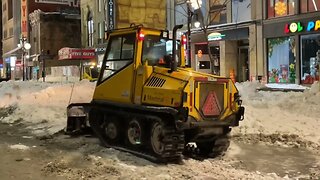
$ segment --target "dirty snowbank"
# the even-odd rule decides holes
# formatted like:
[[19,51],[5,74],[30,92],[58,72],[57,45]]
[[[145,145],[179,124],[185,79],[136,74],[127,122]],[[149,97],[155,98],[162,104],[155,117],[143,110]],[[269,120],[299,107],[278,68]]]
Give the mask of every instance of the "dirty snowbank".
[[243,106],[246,108],[244,121],[240,122],[240,127],[232,129],[234,134],[278,134],[282,134],[296,135],[303,139],[320,145],[320,131],[318,131],[320,124],[320,84],[317,82],[303,92],[256,91],[256,89],[262,85],[256,82],[245,82],[240,84],[236,84],[239,90],[243,100]]
[[0,113],[0,122],[11,123],[22,121],[33,125],[29,128],[36,134],[52,134],[64,128],[66,123],[66,107],[71,102],[90,102],[94,89],[95,83],[84,80],[83,81],[74,83],[48,83],[33,81],[18,81],[0,82],[0,109],[12,108],[12,111],[1,117],[1,110]]
[[[236,83],[243,101],[243,105],[246,108],[244,121],[240,122],[240,127],[233,128],[233,134],[247,135],[252,134],[282,134],[297,135],[305,140],[320,144],[320,131],[317,130],[320,125],[320,96],[319,83],[314,84],[303,92],[280,92],[256,91],[257,87],[263,86],[257,82],[245,82],[243,83]],[[95,87],[95,83],[84,80],[80,82],[70,83],[50,83],[27,81],[12,81],[0,83],[0,119],[1,117],[1,109],[11,107],[10,115],[2,116],[1,122],[11,123],[21,121],[34,124],[30,128],[37,134],[54,133],[64,128],[66,121],[66,106],[71,102],[90,102]]]

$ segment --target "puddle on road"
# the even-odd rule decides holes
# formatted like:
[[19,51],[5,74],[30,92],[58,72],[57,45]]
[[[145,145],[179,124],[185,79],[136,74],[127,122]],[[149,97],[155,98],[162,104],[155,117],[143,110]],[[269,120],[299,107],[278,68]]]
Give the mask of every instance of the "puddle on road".
[[291,148],[272,146],[268,146],[260,144],[237,144],[235,145],[239,147],[239,152],[233,155],[240,163],[237,162],[236,165],[247,170],[252,171],[257,171],[267,173],[275,173],[279,176],[284,177],[286,174],[290,177],[296,177],[300,175],[309,175],[313,172],[320,169],[320,157],[305,149],[297,148]]

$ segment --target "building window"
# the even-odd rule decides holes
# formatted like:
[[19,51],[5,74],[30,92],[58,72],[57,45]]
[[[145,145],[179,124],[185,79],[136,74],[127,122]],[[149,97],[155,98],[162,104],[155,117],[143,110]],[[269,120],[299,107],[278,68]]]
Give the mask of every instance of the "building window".
[[13,17],[13,7],[12,0],[8,0],[8,20],[12,19]]
[[91,11],[89,11],[88,16],[87,26],[88,34],[88,46],[91,47],[92,47],[94,43],[93,40],[93,35],[94,29],[93,24],[93,20]]
[[283,16],[292,15],[294,14],[294,10],[296,5],[296,0],[268,0],[268,18],[279,17]]
[[2,6],[3,12],[7,11],[6,10],[6,4],[5,2]]
[[13,36],[13,28],[9,28],[9,35],[10,37]]
[[320,1],[318,0],[300,0],[300,12],[302,13],[311,12],[318,11],[320,7]]
[[315,80],[316,81],[319,81],[319,73],[320,53],[320,35],[318,34],[313,34],[311,35],[302,35],[301,38],[301,82],[304,84],[313,84]]
[[238,22],[251,20],[251,0],[233,0],[232,3],[232,22]]
[[104,35],[104,27],[103,23],[98,23],[98,43],[103,43]]
[[296,72],[295,67],[295,50],[296,48],[295,41],[294,37],[284,37],[280,38],[276,38],[268,39],[268,82],[273,83],[295,83],[296,76],[295,75]]
[[101,0],[97,0],[98,8],[98,12],[101,12],[102,8],[102,5]]
[[209,12],[210,20],[209,24],[222,24],[227,22],[227,19],[226,6],[229,1],[223,0],[210,0],[209,2],[210,8]]
[[7,30],[4,30],[3,33],[3,39],[6,39],[8,35],[7,34]]
[[210,61],[199,61],[199,69],[211,69],[211,66]]

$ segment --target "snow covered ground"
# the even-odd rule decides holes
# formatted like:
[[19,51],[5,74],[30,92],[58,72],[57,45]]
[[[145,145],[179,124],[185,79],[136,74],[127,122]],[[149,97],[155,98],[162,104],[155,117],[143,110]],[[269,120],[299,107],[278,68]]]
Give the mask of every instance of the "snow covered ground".
[[[246,109],[245,114],[245,119],[240,124],[240,128],[234,128],[233,134],[292,134],[317,144],[320,144],[320,131],[318,131],[320,124],[320,91],[319,83],[314,84],[303,92],[279,92],[259,91],[255,90],[263,85],[257,82],[236,83],[242,97],[243,105]],[[2,118],[1,122],[11,123],[21,120],[34,124],[30,127],[35,134],[54,133],[60,130],[65,126],[66,120],[66,106],[72,102],[90,102],[94,89],[95,83],[84,80],[83,81],[70,83],[64,82],[52,83],[48,83],[33,81],[12,81],[0,83],[0,108],[9,107],[16,107],[17,109],[9,116]],[[284,88],[306,88],[298,85],[291,86],[287,86]],[[283,88],[283,84],[277,87]],[[273,89],[278,86],[272,85]],[[38,123],[38,126],[33,125]]]
[[[285,88],[305,88],[304,92],[259,91],[255,90],[263,85],[257,82],[236,83],[242,97],[243,105],[246,109],[245,114],[245,119],[241,122],[239,127],[233,128],[232,134],[236,140],[241,138],[245,141],[265,141],[274,144],[284,145],[303,146],[319,150],[320,144],[320,131],[318,130],[320,126],[320,83],[315,83],[309,88],[307,88],[295,85],[295,87],[290,86]],[[23,122],[28,125],[29,130],[36,136],[41,136],[55,133],[64,128],[66,124],[66,108],[69,103],[76,102],[90,102],[94,89],[95,83],[84,80],[80,82],[57,82],[53,83],[32,81],[24,82],[18,81],[0,82],[0,122],[5,123]],[[263,174],[259,172],[250,172],[230,167],[229,162],[218,160],[206,160],[201,162],[191,159],[184,162],[184,166],[178,168],[174,165],[162,166],[156,166],[156,165],[111,149],[99,149],[98,143],[95,147],[91,146],[86,148],[95,148],[97,153],[90,158],[99,158],[104,167],[112,164],[112,168],[119,170],[126,179],[137,179],[147,177],[157,179],[210,179],[210,177],[214,177],[218,179],[237,179],[241,178],[250,179],[283,179],[274,174]],[[236,145],[232,144],[226,156],[230,157],[238,153],[239,149]],[[27,149],[23,145],[17,146],[14,145],[10,148],[21,149]],[[119,155],[128,157],[123,157],[126,161],[119,160]],[[67,163],[65,159],[61,158],[61,162],[56,163]],[[97,157],[100,152],[111,152],[107,154],[103,153]],[[197,178],[190,178],[197,174]],[[48,164],[49,169],[53,164]],[[5,113],[11,114],[6,117]],[[130,162],[133,164],[128,164],[124,162]],[[286,141],[293,142],[288,144]]]
[[32,123],[31,130],[33,130],[35,134],[41,135],[48,134],[52,134],[64,128],[66,124],[66,108],[69,103],[76,102],[88,102],[91,100],[95,84],[88,81],[83,81],[75,83],[51,83],[32,81],[11,81],[0,83],[0,108],[8,107],[17,108],[13,114],[2,119],[1,122],[11,123],[22,120],[28,123]]

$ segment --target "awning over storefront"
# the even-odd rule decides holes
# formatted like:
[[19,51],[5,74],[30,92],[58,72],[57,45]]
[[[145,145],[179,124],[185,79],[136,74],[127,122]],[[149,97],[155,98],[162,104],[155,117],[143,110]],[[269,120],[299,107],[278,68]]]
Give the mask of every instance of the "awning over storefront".
[[95,59],[95,49],[91,48],[92,49],[84,48],[74,48],[64,47],[58,51],[58,60],[88,60]]
[[2,55],[3,58],[8,57],[12,55],[18,55],[14,53],[18,52],[17,51],[21,49],[21,47],[17,47],[17,48],[11,50],[7,52]]
[[208,37],[202,32],[195,34],[191,34],[191,42],[195,43],[206,42],[208,38],[208,41],[221,40],[239,40],[248,39],[249,37],[249,28],[247,27],[243,27],[245,28],[241,28],[230,30],[223,30],[219,31],[213,30],[207,30],[209,31],[209,35],[211,35],[214,33],[219,34],[219,38],[218,36],[215,36],[215,38],[211,38],[211,39]]

